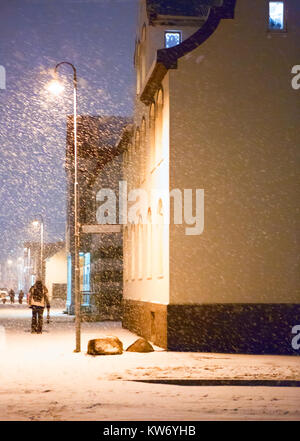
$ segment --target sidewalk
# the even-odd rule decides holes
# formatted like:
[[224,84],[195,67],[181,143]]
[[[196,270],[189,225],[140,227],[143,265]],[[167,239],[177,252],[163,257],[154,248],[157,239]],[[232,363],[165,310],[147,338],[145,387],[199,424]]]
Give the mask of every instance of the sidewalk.
[[30,334],[30,309],[17,305],[0,305],[0,311],[0,372],[1,392],[0,409],[0,420],[19,419],[106,420],[164,419],[187,420],[210,419],[300,419],[300,387],[218,386],[193,386],[173,384],[148,384],[143,381],[175,382],[173,380],[189,380],[189,384],[197,384],[196,380],[246,380],[249,385],[249,380],[300,380],[300,357],[282,356],[262,356],[225,354],[168,352],[156,347],[156,352],[144,354],[125,352],[121,355],[92,357],[86,354],[88,340],[106,335],[117,335],[123,343],[125,349],[138,337],[122,328],[120,322],[82,323],[82,353],[73,353],[75,343],[74,328],[74,318],[63,314],[60,310],[52,311],[52,323],[45,325],[45,332],[41,335]]

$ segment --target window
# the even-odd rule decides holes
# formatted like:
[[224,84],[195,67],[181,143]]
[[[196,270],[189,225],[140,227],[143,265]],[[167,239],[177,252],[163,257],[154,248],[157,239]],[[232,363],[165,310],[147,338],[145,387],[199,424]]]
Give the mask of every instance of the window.
[[[82,289],[83,293],[89,293],[90,291],[90,253],[86,253],[82,256],[83,258],[83,264],[82,285],[83,283]],[[87,294],[83,294],[82,299],[82,305],[87,306],[90,304],[90,296]]]
[[89,292],[90,290],[90,253],[85,253],[84,258],[83,277],[83,291]]
[[165,48],[170,48],[175,46],[181,43],[182,39],[182,36],[181,31],[166,31],[165,34]]
[[283,1],[270,1],[269,4],[269,30],[274,31],[284,31],[285,29],[285,6]]

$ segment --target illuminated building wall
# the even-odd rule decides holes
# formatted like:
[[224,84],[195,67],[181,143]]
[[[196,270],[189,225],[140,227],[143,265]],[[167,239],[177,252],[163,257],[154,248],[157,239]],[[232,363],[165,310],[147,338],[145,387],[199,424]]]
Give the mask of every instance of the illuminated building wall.
[[[236,352],[292,353],[290,339],[292,326],[300,320],[297,229],[296,160],[299,141],[299,94],[291,86],[291,69],[298,61],[300,3],[294,0],[288,2],[225,1],[212,8],[203,23],[195,11],[195,23],[191,27],[191,13],[186,20],[175,9],[173,18],[171,2],[166,17],[161,6],[150,0],[141,2],[135,58],[137,73],[137,92],[133,136],[124,160],[124,166],[131,186],[146,188],[149,192],[155,186],[184,189],[205,189],[205,223],[203,235],[185,236],[186,225],[171,225],[164,228],[163,235],[150,219],[156,207],[151,206],[146,226],[127,225],[124,234],[124,326],[169,349]],[[165,32],[182,30],[182,44],[164,50]],[[274,11],[272,3],[283,3],[282,27],[270,25],[271,16],[280,14],[280,4]],[[161,250],[163,250],[163,277],[160,277]],[[146,141],[142,143],[144,119],[147,132]],[[160,110],[161,89],[163,93],[163,111]],[[169,212],[168,204],[162,210]]]

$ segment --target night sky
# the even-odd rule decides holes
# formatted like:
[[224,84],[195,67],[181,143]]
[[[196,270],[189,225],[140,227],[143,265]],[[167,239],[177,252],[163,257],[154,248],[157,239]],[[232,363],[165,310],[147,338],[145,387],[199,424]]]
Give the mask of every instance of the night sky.
[[44,215],[46,241],[64,239],[65,223],[65,180],[64,165],[66,126],[66,115],[72,113],[72,70],[63,66],[59,73],[66,83],[65,93],[59,98],[50,97],[45,86],[51,79],[51,69],[60,61],[71,61],[77,68],[79,79],[78,113],[96,115],[128,115],[132,113],[134,86],[133,56],[136,26],[137,0],[0,0],[0,64],[6,68],[6,90],[0,90],[0,238],[1,260],[18,255],[16,251],[26,239],[34,239],[30,223],[36,213]]

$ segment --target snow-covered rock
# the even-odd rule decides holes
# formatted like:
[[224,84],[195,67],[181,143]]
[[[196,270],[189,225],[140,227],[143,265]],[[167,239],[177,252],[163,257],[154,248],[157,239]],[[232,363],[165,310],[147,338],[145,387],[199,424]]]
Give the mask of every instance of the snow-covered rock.
[[105,336],[107,337],[89,340],[88,345],[87,353],[91,355],[111,355],[122,354],[123,352],[123,344],[119,339],[118,337],[114,336]]
[[152,346],[148,341],[143,338],[138,338],[137,340],[126,349],[126,351],[131,352],[140,352],[144,353],[149,352],[153,352],[154,350]]

